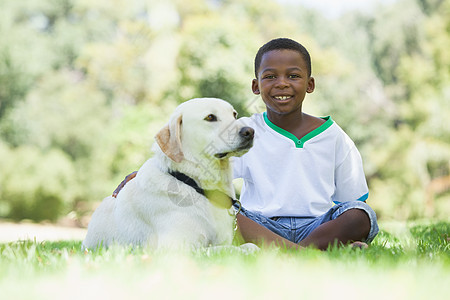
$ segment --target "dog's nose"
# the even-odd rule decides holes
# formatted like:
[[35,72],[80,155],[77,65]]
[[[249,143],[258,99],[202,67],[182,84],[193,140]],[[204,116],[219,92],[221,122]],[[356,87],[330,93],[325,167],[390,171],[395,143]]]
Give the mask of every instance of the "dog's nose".
[[241,137],[247,140],[252,140],[254,136],[254,129],[250,127],[244,127],[240,129],[239,134]]

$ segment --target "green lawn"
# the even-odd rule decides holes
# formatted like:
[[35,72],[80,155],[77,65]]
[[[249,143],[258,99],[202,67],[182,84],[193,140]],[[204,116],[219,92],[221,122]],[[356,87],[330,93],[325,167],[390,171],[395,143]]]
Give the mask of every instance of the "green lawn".
[[281,249],[265,249],[253,254],[243,254],[236,251],[222,251],[214,253],[204,250],[193,253],[153,253],[144,249],[129,249],[119,248],[90,253],[83,253],[80,241],[69,241],[37,243],[30,241],[0,244],[0,299],[197,299],[263,299],[267,298],[294,299],[450,299],[450,222],[417,222],[406,225],[399,223],[381,223],[381,232],[369,249],[335,248],[325,251],[310,249],[298,252]]

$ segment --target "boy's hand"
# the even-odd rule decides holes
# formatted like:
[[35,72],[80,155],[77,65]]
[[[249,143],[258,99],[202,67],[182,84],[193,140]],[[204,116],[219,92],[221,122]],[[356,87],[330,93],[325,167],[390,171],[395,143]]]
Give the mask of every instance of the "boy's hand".
[[118,186],[114,191],[112,195],[112,197],[116,198],[121,189],[125,186],[125,184],[135,177],[137,173],[137,171],[135,171],[125,177],[125,178]]

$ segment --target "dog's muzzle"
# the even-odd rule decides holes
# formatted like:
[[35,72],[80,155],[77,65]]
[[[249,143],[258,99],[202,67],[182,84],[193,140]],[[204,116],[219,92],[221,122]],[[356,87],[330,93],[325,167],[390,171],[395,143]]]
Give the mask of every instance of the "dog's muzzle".
[[253,145],[254,134],[255,132],[253,128],[246,126],[247,127],[243,127],[239,130],[238,134],[241,138],[241,143],[240,143],[238,148],[231,152],[228,152],[218,153],[214,155],[217,158],[221,159],[225,157],[232,152],[235,153],[243,151],[249,150]]
[[251,148],[253,144],[254,134],[255,132],[253,128],[249,127],[244,127],[240,129],[239,134],[239,135],[242,139],[241,145],[239,146],[237,150],[247,150]]
[[239,136],[243,138],[244,140],[248,141],[252,141],[254,137],[254,129],[250,127],[242,127],[239,132]]

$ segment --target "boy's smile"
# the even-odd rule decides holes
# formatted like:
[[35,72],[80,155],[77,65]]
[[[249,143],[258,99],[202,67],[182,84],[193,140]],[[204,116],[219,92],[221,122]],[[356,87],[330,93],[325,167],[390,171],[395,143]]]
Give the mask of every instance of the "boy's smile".
[[263,55],[258,73],[258,78],[253,80],[252,85],[252,89],[255,94],[260,94],[267,108],[269,119],[271,114],[287,114],[295,112],[301,113],[302,103],[306,94],[314,91],[314,78],[308,75],[307,66],[299,52],[292,50],[284,49],[269,51]]

